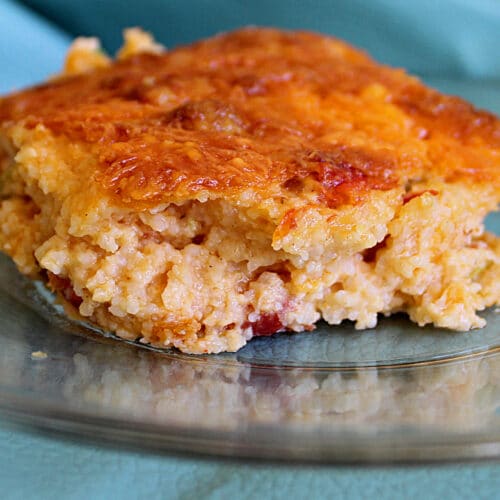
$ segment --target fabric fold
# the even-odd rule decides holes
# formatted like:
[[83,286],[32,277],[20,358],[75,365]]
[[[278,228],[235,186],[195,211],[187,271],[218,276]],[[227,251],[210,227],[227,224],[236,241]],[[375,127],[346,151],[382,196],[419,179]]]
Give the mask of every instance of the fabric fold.
[[16,2],[9,0],[3,0],[0,4],[0,62],[2,70],[0,80],[0,93],[10,92],[22,86],[42,81],[52,74],[58,72],[62,65],[65,49],[72,38],[61,29],[56,27],[42,17]]

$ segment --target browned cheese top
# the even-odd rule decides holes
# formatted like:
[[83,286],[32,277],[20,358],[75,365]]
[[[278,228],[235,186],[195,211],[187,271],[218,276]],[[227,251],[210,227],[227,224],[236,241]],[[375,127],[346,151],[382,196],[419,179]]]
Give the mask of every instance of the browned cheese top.
[[378,65],[363,53],[336,39],[306,32],[285,32],[272,29],[246,28],[157,55],[142,53],[82,75],[67,77],[6,97],[0,103],[0,121],[3,129],[20,122],[29,128],[42,124],[56,135],[87,145],[98,160],[99,168],[90,174],[123,204],[141,207],[193,198],[203,190],[211,196],[232,198],[248,187],[265,195],[273,185],[296,190],[311,178],[319,203],[332,207],[345,203],[359,203],[370,190],[386,190],[412,179],[438,178],[448,181],[488,182],[500,186],[500,122],[493,114],[477,110],[459,98],[442,95],[399,70]]

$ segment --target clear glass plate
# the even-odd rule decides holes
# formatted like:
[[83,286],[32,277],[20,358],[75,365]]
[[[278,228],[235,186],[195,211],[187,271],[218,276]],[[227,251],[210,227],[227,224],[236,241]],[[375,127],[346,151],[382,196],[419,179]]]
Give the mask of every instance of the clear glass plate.
[[[409,461],[435,461],[500,457],[500,313],[494,309],[483,312],[489,323],[485,329],[462,333],[416,327],[403,316],[382,320],[376,329],[357,333],[349,323],[336,327],[321,325],[315,332],[256,338],[236,354],[191,356],[172,351],[158,352],[141,345],[116,341],[111,335],[67,319],[41,286],[20,276],[7,258],[0,257],[0,416],[14,423],[70,433],[95,440],[123,442],[144,448],[260,459],[370,463]],[[500,111],[500,84],[436,82],[447,91],[457,91],[483,105]],[[490,217],[489,227],[500,233],[500,216]]]

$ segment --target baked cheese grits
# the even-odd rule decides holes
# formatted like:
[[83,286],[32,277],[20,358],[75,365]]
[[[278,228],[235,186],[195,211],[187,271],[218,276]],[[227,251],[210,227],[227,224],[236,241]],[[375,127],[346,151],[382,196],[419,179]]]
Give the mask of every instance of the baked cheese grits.
[[22,273],[46,280],[71,312],[121,337],[194,354],[239,350],[251,337],[282,331],[309,331],[320,318],[333,325],[349,319],[360,329],[375,328],[378,315],[405,312],[415,323],[463,331],[485,325],[476,312],[500,302],[500,238],[484,232],[483,221],[488,212],[496,210],[500,199],[500,121],[489,112],[479,111],[461,99],[440,94],[402,71],[379,65],[363,53],[334,38],[311,33],[249,27],[167,52],[140,29],[126,30],[125,43],[114,62],[103,54],[96,39],[77,39],[69,51],[64,73],[44,84],[0,99],[1,189],[0,248],[13,259]]

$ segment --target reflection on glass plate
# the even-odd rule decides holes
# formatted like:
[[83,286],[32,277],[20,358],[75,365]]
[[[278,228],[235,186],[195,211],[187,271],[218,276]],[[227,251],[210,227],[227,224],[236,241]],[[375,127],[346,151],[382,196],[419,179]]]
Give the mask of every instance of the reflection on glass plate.
[[[149,447],[227,455],[281,459],[352,461],[379,461],[484,457],[500,454],[500,356],[493,353],[500,344],[500,315],[492,310],[487,313],[489,324],[484,330],[458,334],[430,329],[420,330],[403,318],[384,320],[376,330],[356,333],[351,326],[334,327],[321,326],[317,332],[256,339],[238,353],[215,356],[189,356],[170,351],[162,353],[104,340],[80,324],[69,321],[3,258],[0,262],[1,295],[0,405],[3,415],[15,420],[112,440],[123,440]],[[80,338],[67,332],[87,335]]]
[[[349,323],[336,327],[322,325],[313,333],[287,334],[255,339],[236,354],[190,356],[171,351],[161,352],[114,341],[109,334],[66,319],[43,288],[20,276],[6,258],[0,258],[0,415],[16,423],[66,431],[96,439],[123,441],[142,447],[240,457],[347,462],[381,462],[500,457],[500,315],[497,308],[483,312],[489,323],[485,329],[462,333],[415,326],[403,317],[383,319],[375,330],[357,332]],[[488,86],[490,100],[497,96],[491,107],[500,109],[500,92]],[[488,221],[499,232],[499,216]],[[484,88],[475,84],[471,87],[484,96]]]

